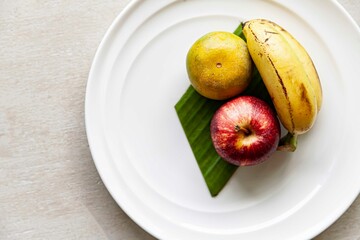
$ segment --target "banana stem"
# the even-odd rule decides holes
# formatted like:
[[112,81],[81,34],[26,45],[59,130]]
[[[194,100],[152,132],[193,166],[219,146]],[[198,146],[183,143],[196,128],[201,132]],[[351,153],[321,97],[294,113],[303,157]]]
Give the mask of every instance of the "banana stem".
[[288,132],[285,136],[280,139],[277,149],[278,151],[289,152],[293,152],[296,150],[297,146],[297,135],[292,133]]

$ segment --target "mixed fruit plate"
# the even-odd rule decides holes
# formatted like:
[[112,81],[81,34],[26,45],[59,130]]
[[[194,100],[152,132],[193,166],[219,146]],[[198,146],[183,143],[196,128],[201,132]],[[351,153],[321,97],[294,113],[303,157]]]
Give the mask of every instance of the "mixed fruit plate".
[[186,68],[191,85],[175,106],[177,114],[202,174],[212,196],[219,194],[238,167],[243,167],[261,164],[268,159],[276,151],[285,151],[292,152],[297,149],[297,136],[308,132],[314,124],[322,105],[322,90],[320,81],[314,64],[305,48],[286,30],[274,22],[264,19],[253,19],[240,24],[234,32],[211,32],[199,38],[189,49],[186,60]]

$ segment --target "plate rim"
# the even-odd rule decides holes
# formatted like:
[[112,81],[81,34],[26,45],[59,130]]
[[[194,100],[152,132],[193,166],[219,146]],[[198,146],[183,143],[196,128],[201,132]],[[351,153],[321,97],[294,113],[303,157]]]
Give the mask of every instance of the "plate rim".
[[[110,25],[102,38],[93,58],[87,80],[86,87],[85,102],[84,107],[85,129],[92,158],[96,168],[107,190],[118,205],[136,224],[153,236],[159,238],[164,236],[159,232],[145,224],[136,217],[125,207],[123,202],[119,201],[115,194],[112,190],[107,176],[105,176],[105,170],[101,167],[99,159],[94,156],[95,148],[92,138],[91,132],[92,124],[89,118],[90,107],[90,91],[95,73],[97,71],[96,66],[100,60],[99,59],[111,35],[116,27],[122,20],[126,19],[127,15],[131,13],[140,4],[148,0],[131,0],[115,18]],[[312,231],[305,232],[309,235],[304,237],[315,237],[332,225],[338,218],[342,216],[345,212],[357,198],[360,192],[360,186],[357,193],[355,192],[351,198],[347,198],[347,202],[343,208],[338,208],[338,211],[333,214],[333,218],[323,219],[322,224],[318,224],[316,229],[315,227]],[[360,28],[353,18],[337,0],[331,0],[331,2],[351,24],[351,28],[357,32],[360,36]]]

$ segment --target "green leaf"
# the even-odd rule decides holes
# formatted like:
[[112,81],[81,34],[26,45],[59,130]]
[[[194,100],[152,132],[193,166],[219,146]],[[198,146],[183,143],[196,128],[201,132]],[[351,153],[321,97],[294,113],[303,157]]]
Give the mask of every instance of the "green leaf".
[[[223,160],[217,153],[212,143],[210,131],[210,123],[215,111],[226,101],[217,101],[206,98],[197,93],[191,85],[175,106],[176,111],[195,158],[212,197],[218,195],[232,176],[238,167]],[[254,66],[251,83],[242,95],[252,95],[260,98],[272,105],[271,99],[266,89],[259,73]],[[242,28],[243,24],[241,23],[234,33],[243,39],[246,40],[242,32]]]
[[244,23],[241,22],[234,32],[232,33],[238,36],[244,40],[246,43],[246,39],[243,33],[243,29]]
[[178,116],[196,160],[209,190],[212,196],[216,196],[220,192],[231,177],[237,168],[237,166],[228,163],[220,158],[213,146],[210,133],[210,122],[215,111],[225,102],[208,99],[197,93],[191,85],[175,106]]

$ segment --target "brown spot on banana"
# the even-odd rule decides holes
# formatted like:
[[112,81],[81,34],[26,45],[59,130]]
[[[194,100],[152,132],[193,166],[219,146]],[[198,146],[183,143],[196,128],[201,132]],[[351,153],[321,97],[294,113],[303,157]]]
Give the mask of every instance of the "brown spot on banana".
[[250,30],[254,36],[254,40],[259,43],[260,43],[260,40],[258,38],[253,32],[249,26],[249,28]]
[[291,129],[286,129],[290,132],[293,132],[295,128],[295,125],[293,117],[293,111],[290,100],[288,95],[287,90],[282,79],[282,78],[279,73],[277,69],[274,64],[273,60],[271,59],[269,55],[267,55],[267,57],[277,76],[277,78],[282,88],[283,93],[287,101],[287,109],[289,113],[291,125]]
[[278,34],[278,33],[273,31],[269,31],[265,30],[265,32],[266,36],[268,34]]
[[[311,100],[311,93],[309,93],[309,91],[302,82],[299,86],[300,98],[300,100],[302,104],[302,111],[306,118],[311,118],[311,116],[316,116],[317,112],[317,110],[316,103],[314,106]],[[306,132],[311,126],[306,126],[308,127],[300,128],[298,127],[297,131],[300,133],[302,132]]]
[[[293,37],[289,38],[286,31],[274,23],[264,20],[250,20],[244,28],[244,34],[248,40],[248,47],[255,63],[257,66],[272,99],[281,121],[286,129],[293,134],[300,134],[305,132],[310,129],[317,115],[316,96],[318,91],[313,88],[313,83],[309,81],[310,76],[306,70],[307,67],[302,60],[304,55],[299,56],[300,51],[296,41]],[[290,65],[289,61],[295,61]]]
[[244,29],[247,24],[249,26],[247,26],[253,36],[255,41],[259,43],[260,43],[260,41],[256,35],[252,30],[250,25],[252,24],[248,21],[244,23],[243,28]]
[[307,107],[307,108],[311,108],[309,97],[307,90],[302,82],[299,87],[300,92],[301,100]]
[[290,45],[300,61],[301,61],[304,66],[304,69],[313,88],[316,98],[317,108],[317,112],[319,112],[321,108],[322,104],[322,96],[323,98],[321,82],[315,66],[310,56],[304,47],[298,42],[296,38],[283,28],[275,23],[271,22],[271,23],[274,27],[287,41]]

